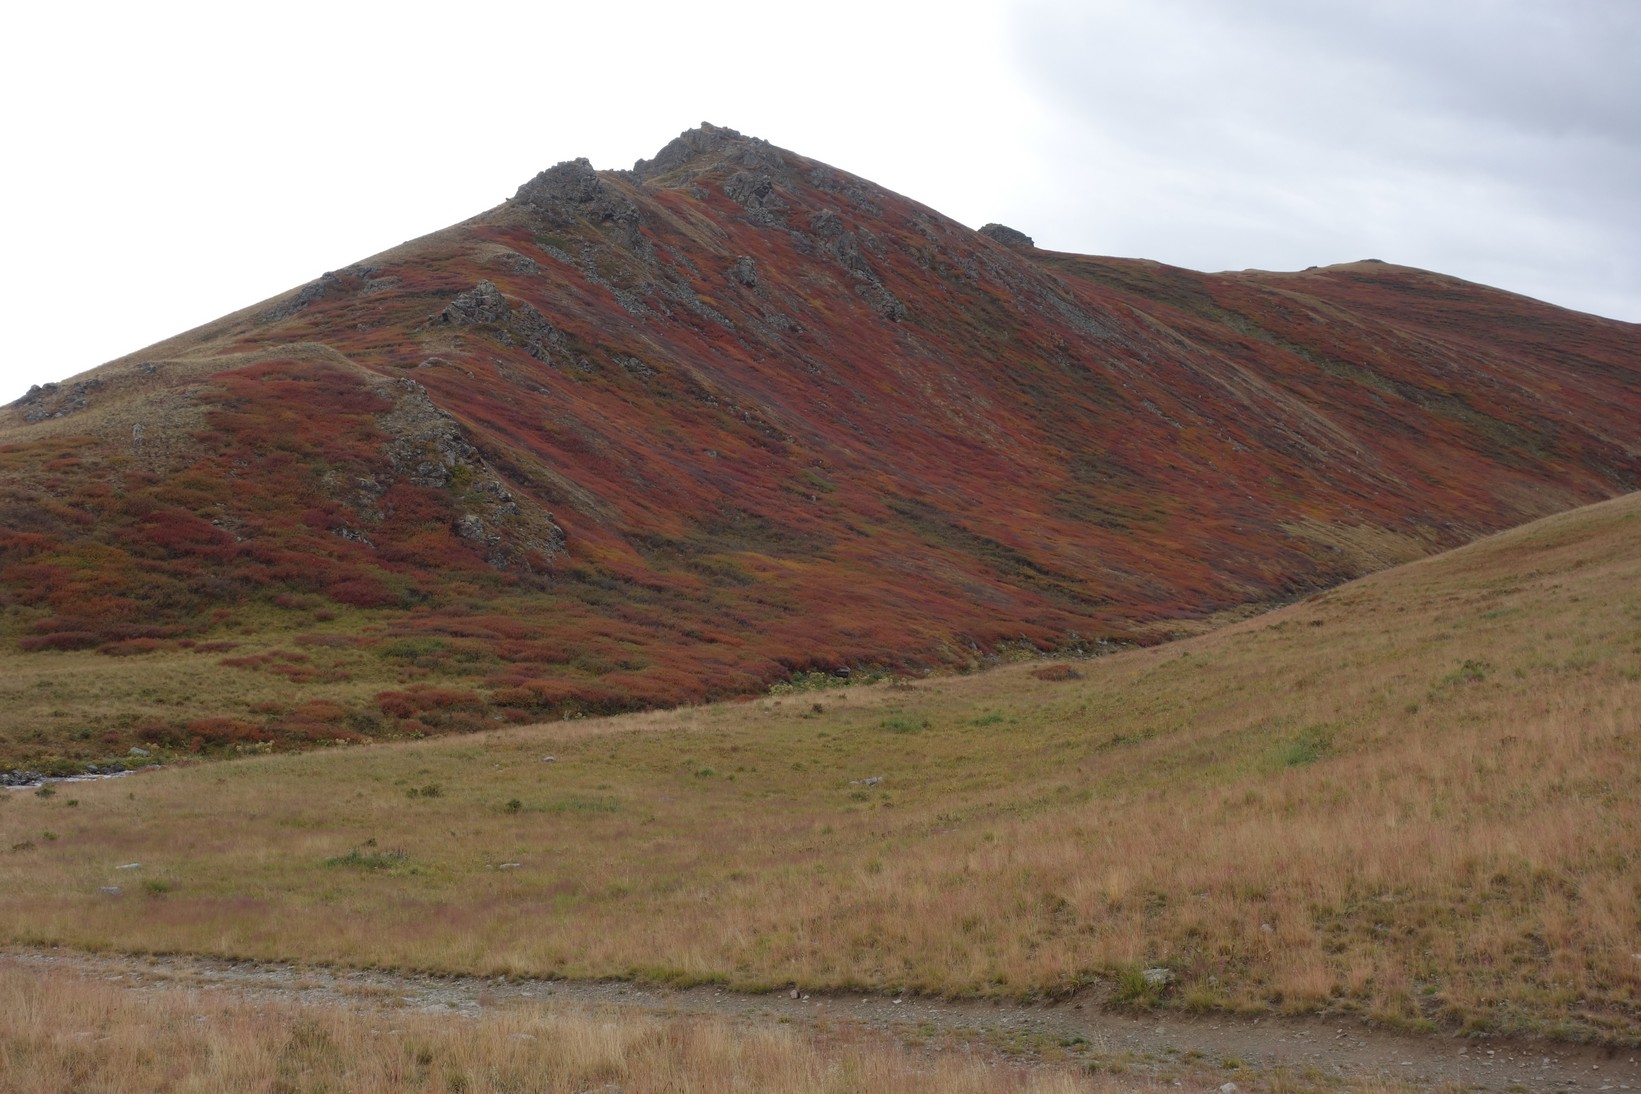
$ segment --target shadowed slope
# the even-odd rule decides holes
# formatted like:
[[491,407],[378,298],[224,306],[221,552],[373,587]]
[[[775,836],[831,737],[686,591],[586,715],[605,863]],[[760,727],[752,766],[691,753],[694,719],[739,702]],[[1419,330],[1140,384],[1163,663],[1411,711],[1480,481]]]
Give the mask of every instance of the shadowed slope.
[[[384,705],[371,694],[347,696],[313,734],[418,732],[504,718],[692,699],[754,687],[798,669],[965,662],[1008,641],[1040,646],[1149,639],[1223,610],[1275,601],[1634,485],[1641,404],[1637,329],[1422,272],[1368,262],[1299,274],[1203,275],[1149,263],[1054,254],[980,234],[858,178],[730,131],[703,125],[628,172],[595,172],[582,160],[545,170],[501,207],[23,400],[0,414],[0,570],[10,631],[24,650],[160,651],[236,628],[264,634],[335,619],[352,642],[422,641],[397,684],[430,672],[461,676],[461,701]],[[181,740],[216,738],[169,714],[147,725]],[[292,734],[248,710],[221,710],[277,737]]]

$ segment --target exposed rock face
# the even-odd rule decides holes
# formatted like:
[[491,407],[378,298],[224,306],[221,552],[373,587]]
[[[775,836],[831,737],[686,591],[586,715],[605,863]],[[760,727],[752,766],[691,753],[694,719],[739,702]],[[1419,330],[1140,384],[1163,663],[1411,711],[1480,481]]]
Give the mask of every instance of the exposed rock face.
[[286,300],[272,306],[257,316],[261,322],[273,322],[287,318],[322,300],[352,292],[369,292],[380,285],[374,276],[380,272],[376,267],[358,264],[336,271],[327,271]]
[[700,127],[685,132],[662,148],[653,159],[636,161],[631,173],[637,181],[645,181],[670,174],[708,157],[715,163],[728,163],[767,173],[785,171],[787,163],[781,151],[762,139],[745,137],[736,130],[703,122]]
[[852,232],[840,216],[831,210],[823,208],[810,219],[810,230],[824,242],[824,247],[848,273],[854,284],[855,290],[885,318],[898,322],[908,314],[905,306],[882,282],[881,278],[866,257],[866,253],[881,254],[885,248],[872,234]]
[[[527,561],[532,553],[549,560],[564,551],[566,534],[549,515],[530,502],[520,504],[472,444],[457,421],[434,404],[421,384],[402,378],[386,390],[394,400],[394,408],[379,418],[379,427],[393,439],[384,452],[391,477],[403,478],[415,485],[460,491],[467,511],[453,523],[452,531],[460,538],[481,547],[490,565],[505,567]],[[387,484],[373,480],[360,484],[364,491],[361,502],[386,492]],[[367,512],[362,516],[380,519],[380,515]]]
[[979,229],[979,233],[1007,246],[1016,247],[1035,247],[1034,241],[1032,237],[1014,228],[998,223],[993,222],[985,225]]
[[474,288],[460,294],[433,320],[437,324],[455,326],[480,326],[494,328],[490,333],[504,346],[520,345],[537,359],[551,364],[548,346],[556,346],[563,340],[559,331],[529,303],[512,304],[491,281],[482,279]]
[[598,200],[604,189],[602,181],[587,159],[583,157],[560,163],[544,170],[520,187],[513,200],[541,206],[568,204],[588,204]]
[[729,273],[732,279],[744,286],[750,288],[757,288],[758,280],[756,265],[753,259],[747,256],[739,256],[731,267]]
[[57,383],[33,386],[11,405],[22,408],[24,420],[29,423],[36,423],[51,418],[61,418],[85,409],[89,405],[91,395],[104,385],[98,378],[77,382],[67,387]]
[[725,186],[725,192],[730,198],[748,209],[762,206],[767,202],[775,187],[774,180],[768,175],[757,175],[743,171],[735,174]]
[[775,178],[766,173],[742,170],[735,173],[724,185],[724,193],[747,211],[748,219],[759,225],[770,226],[780,223],[788,204],[777,189]]
[[637,245],[642,217],[636,205],[614,185],[609,183],[596,172],[585,157],[557,164],[520,186],[512,201],[536,209],[553,225],[565,229],[581,219],[600,226],[613,227],[628,245]]
[[439,317],[440,322],[452,324],[478,324],[482,323],[505,324],[511,319],[511,310],[505,298],[494,284],[487,280],[481,280],[474,288],[458,295],[444,310]]
[[540,267],[536,262],[528,257],[509,250],[499,254],[492,259],[493,264],[509,272],[531,276],[540,276]]

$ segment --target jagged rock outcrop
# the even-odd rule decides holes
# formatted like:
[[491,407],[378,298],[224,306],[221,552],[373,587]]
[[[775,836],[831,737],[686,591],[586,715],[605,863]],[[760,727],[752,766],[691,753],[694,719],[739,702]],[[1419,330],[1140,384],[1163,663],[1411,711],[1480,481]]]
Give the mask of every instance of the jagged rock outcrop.
[[752,258],[743,255],[736,258],[729,271],[730,277],[740,284],[748,288],[756,288],[758,283],[756,263]]
[[[391,440],[384,450],[386,476],[361,482],[361,502],[373,503],[387,491],[395,477],[416,485],[457,491],[465,511],[453,522],[452,530],[460,538],[481,547],[489,564],[499,567],[550,561],[564,550],[567,535],[551,516],[531,503],[519,501],[485,460],[455,418],[435,405],[424,386],[406,377],[383,389],[393,400],[392,409],[377,418],[380,428]],[[361,505],[361,515],[366,522],[380,521],[384,514]]]
[[542,172],[519,187],[512,202],[534,209],[555,227],[567,228],[582,220],[611,231],[628,247],[639,244],[642,215],[631,199],[619,190],[618,184],[601,177],[584,157],[560,163]]
[[25,422],[34,423],[53,418],[62,418],[84,410],[90,405],[92,395],[104,385],[101,380],[93,378],[65,386],[55,383],[31,386],[27,392],[9,406],[22,409]]
[[709,169],[728,164],[758,174],[781,174],[787,169],[787,161],[781,150],[759,138],[744,136],[736,130],[703,122],[699,127],[686,131],[662,148],[654,158],[637,160],[630,174],[638,182],[648,181],[694,166]]
[[434,319],[434,324],[448,326],[477,326],[491,328],[490,333],[504,346],[519,345],[538,360],[551,364],[550,346],[558,345],[562,340],[560,333],[543,315],[527,302],[511,303],[489,280],[481,280],[475,287],[460,294]]
[[375,277],[381,270],[365,264],[356,264],[337,271],[326,271],[319,278],[303,287],[293,295],[261,312],[257,318],[265,323],[277,322],[296,314],[323,300],[349,294],[367,293],[382,286]]
[[985,225],[979,229],[979,233],[1007,246],[1014,247],[1025,247],[1030,248],[1035,246],[1033,238],[1025,233],[1011,227],[998,223],[993,222]]

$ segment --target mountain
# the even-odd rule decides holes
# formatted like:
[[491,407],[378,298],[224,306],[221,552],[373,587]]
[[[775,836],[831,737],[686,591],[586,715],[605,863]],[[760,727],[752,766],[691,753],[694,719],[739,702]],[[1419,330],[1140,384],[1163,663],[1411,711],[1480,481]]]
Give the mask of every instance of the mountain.
[[1372,260],[1293,273],[1199,273],[1150,262],[1046,252],[1001,224],[975,231],[870,182],[730,130],[703,124],[628,171],[596,171],[583,159],[544,170],[499,207],[62,383],[40,387],[0,412],[0,640],[62,708],[104,667],[197,662],[278,679],[283,698],[199,698],[158,670],[84,740],[37,728],[0,743],[0,758],[111,750],[135,741],[213,745],[400,735],[739,694],[800,671],[971,664],[1012,647],[1096,650],[1187,631],[1218,615],[1275,603],[1555,511],[1634,489],[1641,466],[1641,330],[1447,277]]

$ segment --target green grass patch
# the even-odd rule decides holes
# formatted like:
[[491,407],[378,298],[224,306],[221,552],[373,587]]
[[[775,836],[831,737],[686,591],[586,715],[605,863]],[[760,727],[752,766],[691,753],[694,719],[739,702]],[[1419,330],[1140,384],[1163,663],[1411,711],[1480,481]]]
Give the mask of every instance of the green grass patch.
[[349,850],[346,854],[325,859],[323,864],[327,867],[366,871],[381,871],[396,870],[408,864],[410,855],[402,850],[373,851],[356,847]]

